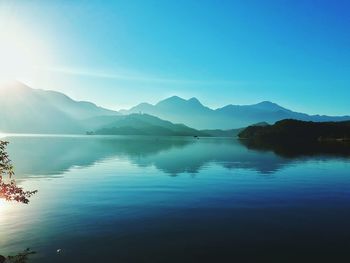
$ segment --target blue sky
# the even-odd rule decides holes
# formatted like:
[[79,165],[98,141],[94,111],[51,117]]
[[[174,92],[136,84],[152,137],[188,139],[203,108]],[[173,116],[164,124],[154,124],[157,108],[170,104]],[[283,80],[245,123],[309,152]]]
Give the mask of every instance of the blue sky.
[[[273,1],[194,1],[187,0],[167,1],[135,0],[129,1],[0,1],[0,24],[31,36],[41,47],[34,45],[32,49],[36,56],[48,58],[36,70],[35,78],[29,74],[17,77],[35,88],[52,89],[62,91],[76,99],[90,100],[100,105],[116,109],[128,107],[144,101],[153,103],[170,95],[178,95],[187,98],[195,96],[208,106],[217,107],[227,104],[250,104],[265,100],[269,100],[299,111],[324,114],[350,114],[350,43],[350,1],[277,0]],[[26,42],[19,33],[18,41]]]

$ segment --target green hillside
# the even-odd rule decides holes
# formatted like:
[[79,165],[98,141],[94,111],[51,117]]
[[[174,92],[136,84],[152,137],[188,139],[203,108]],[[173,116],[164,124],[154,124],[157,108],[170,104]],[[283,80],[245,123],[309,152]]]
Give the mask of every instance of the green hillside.
[[186,126],[182,124],[174,124],[172,123],[147,114],[131,114],[124,116],[117,116],[114,121],[107,125],[99,129],[94,132],[95,134],[104,135],[149,135],[172,136],[208,136],[208,134]]

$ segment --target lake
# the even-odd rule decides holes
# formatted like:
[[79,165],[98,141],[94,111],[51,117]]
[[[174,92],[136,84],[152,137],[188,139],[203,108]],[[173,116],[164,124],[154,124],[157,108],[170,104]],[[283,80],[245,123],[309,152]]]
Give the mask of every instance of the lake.
[[0,200],[0,255],[15,254],[29,248],[38,253],[31,257],[31,262],[217,262],[350,262],[350,157],[344,156],[317,154],[288,157],[269,151],[249,149],[235,139],[215,138],[116,136],[6,136],[9,143],[8,150],[15,167],[17,183],[27,190],[38,190],[28,205]]

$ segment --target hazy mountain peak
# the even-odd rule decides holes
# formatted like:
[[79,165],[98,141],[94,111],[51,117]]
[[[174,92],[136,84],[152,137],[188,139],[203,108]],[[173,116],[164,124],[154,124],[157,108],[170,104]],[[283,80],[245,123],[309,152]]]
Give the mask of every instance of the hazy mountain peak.
[[172,96],[170,97],[160,101],[156,104],[156,106],[169,104],[180,103],[186,102],[186,100],[178,96]]
[[255,104],[258,105],[277,105],[277,104],[270,101],[262,101],[262,102]]
[[0,84],[0,92],[6,92],[4,93],[14,92],[27,91],[32,90],[30,87],[21,82],[17,81],[7,81]]
[[143,103],[138,104],[138,106],[152,106],[152,104],[145,102],[141,102]]
[[286,109],[281,106],[277,104],[270,101],[262,101],[262,102],[252,105],[250,106],[252,106],[259,109],[266,110],[284,110]]
[[197,106],[204,107],[201,103],[197,98],[193,97],[187,100],[178,96],[172,96],[170,97],[158,102],[155,106],[180,106]]
[[188,102],[190,102],[190,103],[199,105],[204,106],[202,104],[197,98],[193,97],[189,99]]

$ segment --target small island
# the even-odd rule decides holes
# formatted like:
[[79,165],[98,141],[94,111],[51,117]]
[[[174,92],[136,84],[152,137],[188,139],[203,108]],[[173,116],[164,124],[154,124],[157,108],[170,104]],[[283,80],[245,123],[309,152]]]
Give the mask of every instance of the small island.
[[306,141],[311,142],[334,141],[350,141],[350,121],[338,122],[311,122],[289,119],[277,121],[274,125],[256,126],[250,126],[245,129],[239,134],[239,138],[244,139],[250,139],[268,142],[293,141],[299,141],[297,142]]
[[258,126],[250,126],[240,132],[238,136],[240,140],[246,147],[257,150],[270,150],[280,155],[288,157],[293,157],[303,155],[325,155],[350,156],[350,121],[340,122],[311,122],[288,119],[285,120],[279,121],[272,125]]

